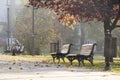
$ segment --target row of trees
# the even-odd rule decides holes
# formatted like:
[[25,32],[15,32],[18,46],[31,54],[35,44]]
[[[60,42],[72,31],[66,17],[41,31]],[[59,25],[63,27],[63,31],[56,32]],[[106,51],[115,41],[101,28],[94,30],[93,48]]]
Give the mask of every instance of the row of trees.
[[[45,52],[43,51],[47,51],[47,53],[49,49],[48,47],[49,43],[54,40],[59,38],[59,34],[60,33],[56,34],[58,32],[54,30],[54,21],[55,21],[53,16],[55,15],[49,10],[41,9],[37,9],[39,10],[35,10],[35,17],[34,15],[35,22],[34,20],[35,24],[35,49],[36,53],[34,54],[41,54]],[[15,28],[14,36],[25,46],[27,53],[32,53],[32,44],[31,46],[32,42],[32,8],[22,7],[24,8],[19,9],[21,10],[20,13],[16,13],[18,14],[17,17]],[[41,13],[41,15],[38,14]]]
[[[71,31],[73,30],[67,28],[59,23],[59,21],[55,18],[56,16],[52,11],[48,9],[41,8],[39,9],[35,9],[34,14],[34,20],[35,18],[34,24],[35,40],[34,46],[35,52],[34,54],[43,55],[48,54],[50,51],[50,43],[52,42],[56,42],[58,39],[61,43],[61,44],[65,43],[69,43],[71,42],[72,44],[72,40],[70,40],[69,42],[70,37],[72,39],[71,37],[72,33],[74,33],[74,31]],[[32,54],[32,47],[33,49],[32,42],[32,16],[33,18],[32,13],[33,15],[32,11],[32,7],[27,7],[24,5],[22,5],[21,8],[20,7],[17,13],[15,28],[14,33],[13,32],[14,37],[18,39],[25,47],[26,54]],[[23,3],[22,4],[25,2],[23,0]],[[40,14],[42,15],[39,15]],[[74,44],[74,41],[73,42]]]

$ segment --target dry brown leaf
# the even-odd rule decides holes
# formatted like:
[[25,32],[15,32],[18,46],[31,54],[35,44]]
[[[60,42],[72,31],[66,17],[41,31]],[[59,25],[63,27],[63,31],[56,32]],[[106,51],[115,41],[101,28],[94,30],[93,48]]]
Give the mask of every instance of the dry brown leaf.
[[21,70],[23,70],[22,66],[20,69]]
[[11,68],[13,67],[9,67],[9,70],[13,69]]

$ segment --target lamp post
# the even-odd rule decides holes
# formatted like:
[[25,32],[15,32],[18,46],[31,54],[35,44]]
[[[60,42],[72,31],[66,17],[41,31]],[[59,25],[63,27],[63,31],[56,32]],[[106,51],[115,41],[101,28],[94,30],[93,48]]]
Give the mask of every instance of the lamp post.
[[9,6],[7,9],[7,20],[8,24],[7,27],[8,25],[7,30],[7,38],[8,36],[7,44],[8,42],[7,46],[9,47],[9,44],[10,32],[9,19]]
[[9,22],[10,18],[9,19],[10,15],[9,16],[10,8],[9,10],[10,3],[8,1],[8,0],[7,1],[7,39],[8,37],[7,42],[7,48],[8,50],[10,46],[9,42],[10,44],[9,40],[10,36],[10,20]]
[[29,51],[33,53],[31,54],[34,55],[34,41],[35,37],[34,28],[34,13],[35,7],[34,6],[26,5],[25,6],[29,8],[30,7],[32,7],[32,26],[31,31],[32,35],[31,33],[32,41],[32,48],[31,46],[32,50],[31,48],[32,51]]
[[34,6],[32,6],[32,55],[34,55],[34,40],[35,36],[34,31]]

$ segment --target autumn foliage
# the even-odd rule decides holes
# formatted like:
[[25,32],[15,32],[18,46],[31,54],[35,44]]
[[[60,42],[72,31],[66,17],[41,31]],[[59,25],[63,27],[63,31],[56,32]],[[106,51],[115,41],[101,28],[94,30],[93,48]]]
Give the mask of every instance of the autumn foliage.
[[29,0],[29,5],[31,5],[37,8],[41,7],[48,8],[54,11],[58,17],[59,21],[65,25],[70,26],[71,26],[77,22],[82,21],[80,20],[85,21],[90,21],[94,19],[97,19],[99,21],[103,21],[106,19],[104,18],[109,18],[110,20],[115,19],[117,14],[118,14],[119,8],[118,3],[119,5],[119,0]]

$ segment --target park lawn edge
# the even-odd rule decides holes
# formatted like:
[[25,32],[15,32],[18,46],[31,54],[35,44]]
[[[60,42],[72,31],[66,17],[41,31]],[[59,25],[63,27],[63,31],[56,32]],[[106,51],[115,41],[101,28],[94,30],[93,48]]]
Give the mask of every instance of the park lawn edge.
[[[0,59],[7,59],[5,58],[13,60],[16,59],[23,60],[36,61],[45,60],[43,61],[51,62],[52,64],[53,61],[51,56],[49,55],[46,56],[42,55],[44,56],[37,55],[33,56],[29,55],[19,55],[15,56],[7,55],[0,55]],[[82,63],[79,67],[78,64],[78,62],[76,60],[74,61],[73,62],[72,68],[73,67],[86,68],[87,69],[99,71],[104,71],[105,61],[104,63],[104,58],[95,58],[94,61],[94,65],[96,66],[92,66],[88,61],[85,61],[85,66],[82,65]],[[120,59],[119,58],[115,58],[113,63],[111,63],[112,70],[107,71],[110,72],[120,73],[120,66],[119,68],[120,64]],[[67,66],[71,66],[68,60],[66,59],[65,58],[65,63],[61,60],[60,64]]]

